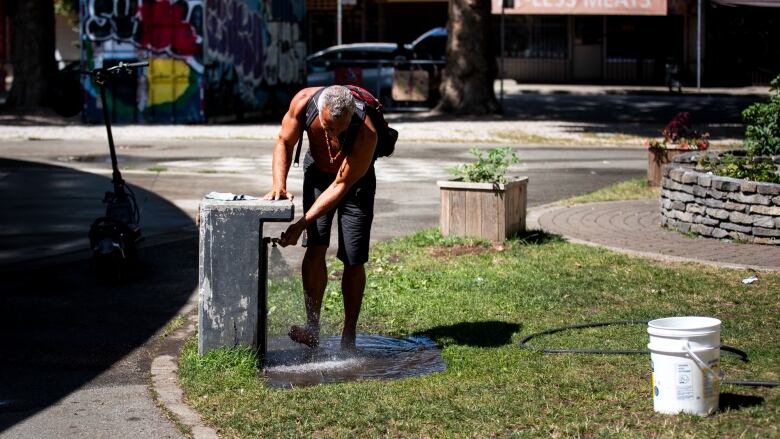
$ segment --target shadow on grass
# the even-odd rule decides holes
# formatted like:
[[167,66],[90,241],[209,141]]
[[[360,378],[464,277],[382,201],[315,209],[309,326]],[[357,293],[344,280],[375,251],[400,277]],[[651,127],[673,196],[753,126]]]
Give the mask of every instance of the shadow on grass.
[[498,347],[512,343],[511,339],[513,334],[519,332],[521,328],[521,324],[497,321],[482,321],[480,322],[463,322],[451,325],[434,327],[414,334],[415,336],[423,335],[433,339],[439,346],[452,345],[463,345],[475,347]]
[[557,242],[563,242],[564,240],[560,235],[549,233],[543,230],[535,229],[531,230],[525,230],[513,236],[512,239],[517,241],[522,244],[527,244],[540,245]]
[[719,411],[723,412],[731,410],[741,410],[739,409],[762,405],[765,401],[763,397],[751,395],[743,395],[731,393],[721,393],[719,400]]

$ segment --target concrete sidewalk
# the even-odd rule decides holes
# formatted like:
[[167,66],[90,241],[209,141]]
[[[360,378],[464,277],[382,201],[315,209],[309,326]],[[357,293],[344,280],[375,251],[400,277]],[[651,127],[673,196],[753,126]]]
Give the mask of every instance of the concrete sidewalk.
[[[739,142],[744,130],[740,112],[749,105],[768,96],[768,90],[755,87],[733,88],[710,88],[671,95],[664,87],[574,85],[558,84],[520,84],[505,80],[503,97],[504,116],[462,117],[424,113],[388,113],[387,117],[404,142],[433,142],[550,144],[572,146],[607,146],[640,147],[643,138],[659,135],[659,131],[679,111],[691,111],[695,126],[711,133],[713,144],[732,145]],[[127,139],[143,142],[184,139],[215,140],[239,139],[254,140],[274,140],[278,135],[280,118],[271,118],[265,121],[248,124],[218,125],[118,125],[114,127],[114,137],[120,141]],[[79,116],[67,119],[45,112],[30,116],[0,115],[0,140],[105,140],[105,129],[100,125],[83,125]],[[497,99],[500,87],[498,80],[495,85]]]

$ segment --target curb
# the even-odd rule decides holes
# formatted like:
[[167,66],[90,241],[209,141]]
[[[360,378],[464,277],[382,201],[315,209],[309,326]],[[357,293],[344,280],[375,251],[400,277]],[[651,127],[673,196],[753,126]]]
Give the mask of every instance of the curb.
[[[646,252],[611,246],[563,234],[547,231],[561,236],[568,242],[606,249],[623,254],[651,259],[663,262],[688,263],[694,263],[719,268],[723,268],[741,270],[747,270],[757,272],[780,272],[780,268],[758,267],[749,265],[718,262],[678,256],[672,256],[659,253]],[[543,230],[539,223],[539,218],[548,213],[561,209],[569,208],[569,206],[559,201],[529,209],[526,220],[528,229],[533,228]],[[612,201],[601,202],[583,203],[576,206],[591,205],[596,205],[612,203]]]
[[181,311],[180,315],[186,316],[186,323],[163,340],[159,345],[151,364],[151,388],[153,397],[167,414],[174,418],[172,421],[189,429],[194,439],[218,439],[216,430],[204,424],[199,414],[187,405],[184,398],[184,393],[178,383],[178,360],[181,349],[189,336],[195,332],[197,321],[197,313],[191,300]]

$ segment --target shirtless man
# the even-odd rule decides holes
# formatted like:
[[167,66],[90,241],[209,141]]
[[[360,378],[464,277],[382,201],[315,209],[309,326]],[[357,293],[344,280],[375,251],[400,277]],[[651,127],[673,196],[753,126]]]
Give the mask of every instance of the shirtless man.
[[[310,146],[304,160],[304,174],[303,195],[304,215],[281,235],[279,242],[281,246],[296,245],[301,234],[306,231],[303,245],[307,248],[302,263],[302,274],[307,320],[305,326],[292,326],[289,333],[292,340],[314,348],[319,344],[320,311],[327,280],[325,256],[330,240],[330,231],[334,214],[338,211],[339,246],[337,256],[344,264],[342,283],[345,316],[341,342],[342,348],[354,350],[357,324],[366,282],[364,265],[367,260],[376,184],[373,162],[377,139],[376,129],[368,116],[352,133],[347,133],[353,115],[366,114],[356,110],[357,103],[349,89],[342,86],[331,86],[326,88],[312,87],[303,89],[293,98],[288,111],[283,118],[281,130],[274,148],[272,168],[273,190],[266,195],[265,200],[293,199],[286,186],[293,150],[304,129],[307,131]],[[307,103],[312,98],[316,99],[319,115],[307,129],[305,125]]]

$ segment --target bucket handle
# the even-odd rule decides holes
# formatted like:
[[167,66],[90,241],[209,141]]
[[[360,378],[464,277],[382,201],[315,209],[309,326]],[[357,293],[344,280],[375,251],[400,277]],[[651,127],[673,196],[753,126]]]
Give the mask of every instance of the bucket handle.
[[683,343],[683,348],[686,352],[694,361],[698,365],[700,369],[709,374],[715,379],[719,381],[723,380],[725,377],[725,372],[719,368],[717,372],[714,370],[705,362],[691,349],[690,345],[687,341]]

